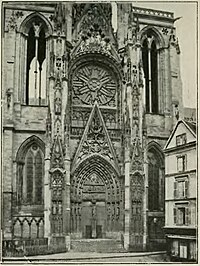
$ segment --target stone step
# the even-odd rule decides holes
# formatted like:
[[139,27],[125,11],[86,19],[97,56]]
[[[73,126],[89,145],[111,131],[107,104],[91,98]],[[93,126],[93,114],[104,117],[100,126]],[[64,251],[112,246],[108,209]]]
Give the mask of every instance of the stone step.
[[102,252],[106,253],[117,252],[125,252],[125,249],[124,249],[121,241],[120,240],[110,239],[83,239],[77,240],[77,239],[75,240],[71,240],[71,250],[75,252]]

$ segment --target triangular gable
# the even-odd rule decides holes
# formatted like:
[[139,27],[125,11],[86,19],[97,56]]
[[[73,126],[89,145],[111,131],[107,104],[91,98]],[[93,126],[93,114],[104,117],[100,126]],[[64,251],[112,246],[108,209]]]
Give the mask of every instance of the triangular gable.
[[[185,132],[181,132],[183,133],[187,133],[188,130],[188,133],[192,135],[194,138],[195,140],[196,138],[196,134],[194,132],[188,125],[184,120],[179,120],[175,126],[166,144],[164,148],[164,150],[169,148],[170,144],[171,143],[173,139],[176,134],[177,131],[181,124],[182,125],[185,127]],[[189,142],[191,142],[190,140]]]
[[86,126],[81,140],[75,155],[72,165],[72,173],[74,169],[80,162],[81,162],[90,156],[95,154],[98,155],[103,156],[106,160],[110,162],[117,171],[119,173],[120,173],[115,152],[111,141],[104,122],[103,117],[96,101],[92,110]]

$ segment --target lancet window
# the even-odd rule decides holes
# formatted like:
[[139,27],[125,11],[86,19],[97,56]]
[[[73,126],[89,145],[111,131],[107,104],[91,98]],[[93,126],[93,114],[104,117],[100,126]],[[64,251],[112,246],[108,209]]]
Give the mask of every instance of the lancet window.
[[150,30],[146,35],[143,41],[142,50],[142,56],[143,64],[145,79],[145,94],[146,112],[149,113],[155,113],[155,114],[159,112],[159,108],[158,89],[158,54],[157,41],[155,37]]
[[148,207],[149,211],[163,211],[164,205],[164,164],[163,159],[160,153],[156,149],[152,148],[148,150]]
[[26,147],[22,152],[23,152],[21,159],[17,159],[17,182],[18,192],[17,190],[18,205],[43,205],[43,190],[44,168],[44,155],[41,149],[37,143],[33,142]]
[[33,22],[30,28],[28,33],[27,44],[27,52],[26,75],[26,104],[33,105],[41,105],[45,103],[46,91],[46,44],[44,27],[42,22]]

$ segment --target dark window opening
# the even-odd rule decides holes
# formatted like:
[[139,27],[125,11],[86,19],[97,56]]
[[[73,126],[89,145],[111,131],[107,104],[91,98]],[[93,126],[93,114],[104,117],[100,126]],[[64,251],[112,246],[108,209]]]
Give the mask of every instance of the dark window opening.
[[28,35],[27,46],[27,62],[26,79],[26,103],[28,106],[29,102],[29,77],[30,65],[32,61],[35,56],[35,36],[34,32],[33,27],[31,27]]
[[163,163],[160,157],[157,152],[155,152],[153,148],[148,153],[148,207],[149,211],[163,211],[164,207],[164,183],[163,178],[164,180],[164,174]]
[[149,206],[148,204],[149,208],[150,211],[159,210],[159,165],[155,165],[149,164],[149,169],[148,167],[149,173]]
[[146,112],[149,113],[158,113],[159,109],[158,104],[158,54],[157,50],[156,43],[152,34],[148,32],[147,34],[147,38],[144,40],[142,48],[142,55],[143,65],[145,80],[145,94]]
[[22,163],[18,164],[18,170],[19,186],[18,192],[20,201],[18,202],[19,204],[32,205],[36,204],[39,205],[43,204],[43,187],[44,165],[44,159],[41,151],[38,146],[34,145],[28,149],[28,150],[25,156],[23,165]]
[[176,144],[177,146],[186,144],[187,142],[187,138],[186,133],[183,133],[183,134],[176,136]]
[[29,31],[27,41],[27,52],[26,75],[26,92],[25,103],[28,105],[40,105],[45,103],[46,85],[46,81],[45,83],[46,77],[46,45],[45,32],[42,24],[39,20],[37,23],[33,24]]
[[149,69],[148,64],[149,66],[148,55],[148,43],[146,38],[143,44],[142,53],[143,66],[144,70],[145,82],[145,94],[146,108],[146,112],[147,112],[151,111],[149,109]]
[[158,79],[157,62],[157,51],[155,41],[153,41],[151,47],[151,82],[152,86],[151,90],[152,96],[152,113],[158,113],[158,82],[157,77]]

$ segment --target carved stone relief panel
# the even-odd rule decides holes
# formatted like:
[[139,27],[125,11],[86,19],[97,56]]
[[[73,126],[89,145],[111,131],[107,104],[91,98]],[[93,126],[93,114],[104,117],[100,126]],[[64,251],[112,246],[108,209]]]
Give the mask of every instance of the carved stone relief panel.
[[81,22],[81,26],[80,27],[82,31],[87,31],[91,26],[96,25],[100,26],[102,30],[107,31],[108,31],[109,26],[107,22],[102,13],[102,11],[99,5],[100,4],[90,4],[90,5],[87,11],[85,16],[83,18]]
[[144,185],[143,176],[138,173],[135,173],[135,174],[131,176],[131,220],[131,229],[134,234],[142,234],[143,232],[143,201]]

